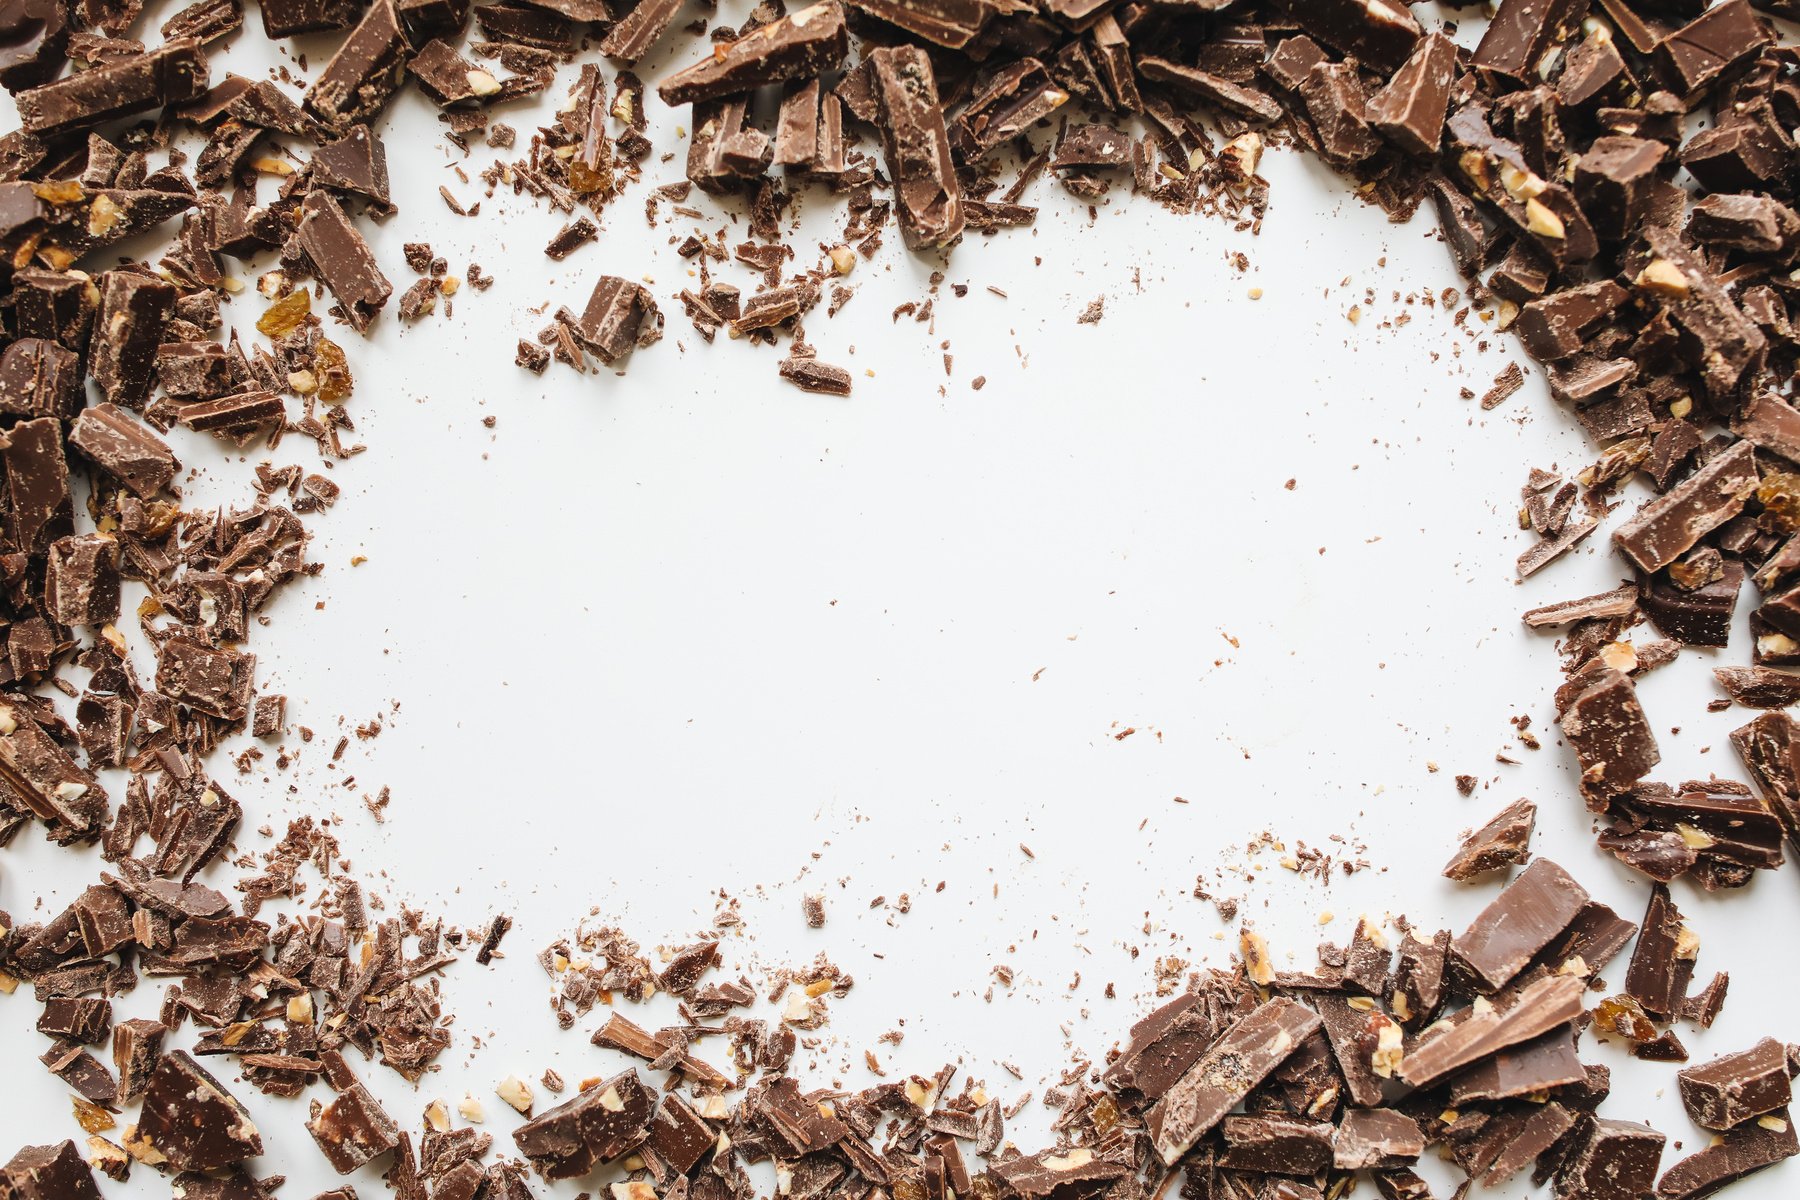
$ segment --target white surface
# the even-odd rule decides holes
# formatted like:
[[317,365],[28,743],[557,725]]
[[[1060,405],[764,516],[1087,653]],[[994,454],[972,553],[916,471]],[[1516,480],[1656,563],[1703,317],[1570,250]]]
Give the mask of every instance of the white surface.
[[[821,1081],[866,1086],[865,1047],[892,1071],[932,1071],[948,1056],[1004,1097],[1045,1086],[1079,1053],[1098,1059],[1149,1002],[1158,956],[1223,964],[1235,939],[1193,884],[1230,896],[1296,966],[1368,911],[1457,928],[1496,892],[1435,878],[1461,832],[1522,794],[1541,805],[1536,845],[1635,920],[1649,889],[1596,851],[1551,721],[1552,640],[1521,628],[1521,609],[1613,585],[1620,571],[1605,551],[1585,550],[1522,586],[1513,583],[1518,489],[1531,465],[1577,468],[1593,456],[1539,380],[1491,415],[1472,403],[1514,353],[1407,299],[1458,282],[1426,218],[1395,228],[1306,159],[1269,155],[1275,202],[1260,239],[1115,194],[1094,220],[1046,179],[1036,229],[967,241],[950,260],[932,328],[888,313],[925,296],[932,263],[889,247],[856,270],[849,309],[806,322],[822,358],[858,371],[852,399],[806,396],[775,378],[778,351],[696,338],[671,296],[689,282],[667,242],[687,224],[644,225],[642,196],[681,171],[661,164],[605,214],[602,240],[556,265],[540,249],[564,218],[507,195],[458,220],[436,198],[440,181],[468,201],[430,107],[409,91],[384,127],[401,212],[372,235],[398,293],[411,282],[399,244],[427,239],[459,275],[472,257],[500,282],[411,328],[386,312],[366,345],[343,333],[358,382],[351,408],[370,451],[333,471],[346,495],[314,528],[325,575],[283,597],[254,641],[265,689],[289,694],[291,720],[319,731],[291,771],[224,779],[249,813],[239,849],[266,849],[255,829],[304,813],[339,813],[345,851],[381,895],[473,926],[504,910],[518,922],[493,969],[462,963],[445,980],[457,1041],[417,1092],[374,1065],[364,1075],[409,1128],[429,1098],[479,1094],[501,1149],[516,1120],[491,1094],[500,1078],[555,1067],[572,1082],[620,1063],[586,1042],[601,1013],[559,1035],[534,953],[592,909],[649,945],[682,943],[708,926],[721,892],[741,900],[748,936],[727,941],[726,970],[806,962],[823,949],[858,982],[805,1064]],[[1795,869],[1720,899],[1677,888],[1703,944],[1699,979],[1730,969],[1731,997],[1714,1031],[1679,1030],[1697,1058],[1799,1030],[1789,1016],[1796,974],[1769,927],[1794,912]],[[528,307],[581,304],[601,273],[649,277],[669,316],[668,338],[618,375],[520,372],[511,348],[541,325]],[[1698,651],[1643,683],[1671,779],[1741,772],[1723,734],[1747,714],[1706,715],[1711,655]],[[76,1136],[63,1087],[34,1065],[36,1006],[24,991],[0,1004],[0,1124],[9,1146]],[[0,908],[48,917],[92,877],[98,859],[52,849],[30,830],[0,859]],[[1673,1071],[1587,1044],[1616,1074],[1609,1116],[1651,1120],[1692,1149],[1703,1143],[1674,1100]],[[301,1127],[305,1107],[239,1088],[294,1199],[337,1184]],[[183,436],[196,498],[242,498],[255,459]],[[1244,848],[1265,833],[1371,865],[1323,886]],[[831,242],[842,213],[824,194],[806,194],[796,248]],[[254,71],[266,52],[254,14],[216,70]],[[327,765],[338,734],[380,714],[386,731]],[[1731,1193],[1742,1200],[1786,1195],[1794,1174],[1776,1171]],[[824,890],[831,917],[823,932],[803,927],[800,895]],[[1033,1146],[1049,1119],[1035,1103],[1009,1132]],[[1529,714],[1547,747],[1523,751],[1508,719]],[[388,823],[376,826],[359,798],[392,787]],[[119,1014],[153,1011],[160,988],[144,985]],[[273,459],[317,465],[308,445],[290,439]],[[161,1194],[142,1169],[112,1196]],[[524,141],[544,110],[506,110]],[[675,117],[657,106],[658,147],[673,146]],[[1094,296],[1107,300],[1099,326],[1074,321]],[[1465,770],[1484,782],[1467,801],[1451,785]],[[633,1018],[653,1027],[673,1016],[661,1002]]]

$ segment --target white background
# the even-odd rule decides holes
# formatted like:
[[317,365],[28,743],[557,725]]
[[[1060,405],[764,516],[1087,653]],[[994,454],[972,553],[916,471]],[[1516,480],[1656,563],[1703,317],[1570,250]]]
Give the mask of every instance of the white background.
[[[806,322],[821,357],[857,373],[851,399],[808,396],[776,378],[778,350],[697,338],[671,297],[693,282],[668,243],[696,226],[642,219],[649,187],[680,178],[682,115],[652,105],[656,145],[677,150],[602,216],[602,239],[558,265],[540,250],[565,217],[506,194],[457,219],[436,196],[496,157],[450,148],[430,106],[409,89],[384,124],[400,216],[366,228],[399,293],[412,282],[400,244],[427,239],[460,276],[472,258],[500,282],[409,328],[386,312],[365,344],[341,329],[358,381],[350,405],[369,452],[334,469],[344,499],[313,526],[324,575],[285,594],[254,638],[263,688],[289,694],[291,721],[318,731],[292,770],[234,778],[225,754],[214,765],[249,814],[237,846],[253,853],[295,815],[333,813],[348,856],[391,910],[410,903],[474,928],[502,910],[517,923],[494,967],[459,964],[445,979],[456,1043],[418,1090],[372,1064],[363,1073],[408,1128],[429,1099],[477,1093],[501,1149],[518,1119],[491,1095],[501,1077],[555,1068],[572,1081],[625,1065],[586,1042],[603,1013],[559,1034],[534,953],[592,911],[654,947],[706,931],[722,893],[740,901],[746,928],[725,943],[729,972],[803,964],[824,950],[858,982],[802,1065],[818,1081],[866,1087],[865,1047],[889,1070],[929,1073],[948,1058],[1004,1097],[1044,1089],[1077,1054],[1099,1058],[1150,1003],[1158,955],[1224,965],[1236,934],[1192,888],[1236,898],[1285,961],[1310,966],[1320,937],[1344,941],[1363,911],[1459,929],[1496,891],[1437,877],[1460,834],[1522,794],[1540,804],[1537,845],[1634,920],[1649,889],[1596,850],[1552,721],[1553,641],[1520,626],[1522,609],[1614,586],[1623,574],[1601,536],[1525,585],[1515,584],[1518,491],[1531,465],[1575,470],[1595,456],[1533,372],[1525,392],[1486,415],[1458,389],[1484,392],[1517,349],[1412,298],[1459,283],[1428,217],[1394,227],[1311,160],[1270,154],[1274,203],[1261,238],[1113,193],[1094,217],[1047,178],[1026,198],[1043,206],[1035,229],[967,239],[949,260],[932,327],[889,313],[926,297],[932,261],[889,247],[855,269],[850,307]],[[1697,1059],[1800,1030],[1790,1016],[1795,870],[1720,899],[1677,889],[1703,944],[1698,982],[1730,969],[1731,998],[1712,1032],[1678,1029]],[[545,303],[578,308],[601,273],[647,278],[669,315],[668,338],[617,373],[528,375],[511,358]],[[1752,713],[1706,714],[1711,665],[1748,661],[1744,634],[1727,654],[1692,651],[1642,683],[1671,780],[1742,773],[1724,734]],[[37,1066],[36,1006],[25,989],[0,1003],[0,1125],[7,1147],[76,1136],[64,1087]],[[55,850],[29,829],[0,858],[0,909],[46,920],[95,875],[98,857]],[[258,1172],[287,1174],[290,1199],[337,1184],[301,1127],[305,1103],[273,1100],[237,1086],[269,1144]],[[1613,1117],[1645,1119],[1697,1148],[1665,1067],[1587,1043],[1584,1056],[1614,1068]],[[243,501],[257,459],[178,432],[194,500]],[[1262,835],[1369,865],[1325,884],[1284,871]],[[805,266],[844,215],[825,192],[804,193],[795,245]],[[275,60],[254,12],[216,67],[259,76]],[[525,140],[574,81],[569,67],[546,104],[499,110]],[[327,763],[338,735],[379,715],[386,730]],[[1786,1194],[1793,1173],[1776,1171],[1733,1192],[1743,1200]],[[1030,1149],[1050,1114],[1034,1103],[1009,1131]],[[147,984],[120,1004],[120,1017],[152,1013],[161,990]],[[108,1195],[160,1195],[165,1186],[143,1169]],[[801,895],[826,894],[828,927],[804,928]],[[289,439],[272,458],[318,468],[309,444]],[[386,785],[393,801],[379,826],[361,801]],[[1508,721],[1522,715],[1547,745],[1526,751]],[[631,1018],[653,1028],[674,1018],[661,1000]],[[702,196],[709,230],[737,218]],[[248,291],[233,311],[247,325],[262,306]],[[1459,771],[1483,780],[1472,799],[1453,790]],[[1104,321],[1075,322],[1097,296]],[[316,67],[332,42],[305,40]]]

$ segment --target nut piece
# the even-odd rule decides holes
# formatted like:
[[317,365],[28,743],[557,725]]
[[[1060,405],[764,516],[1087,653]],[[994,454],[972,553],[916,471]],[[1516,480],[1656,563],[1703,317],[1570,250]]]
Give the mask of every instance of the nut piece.
[[1687,277],[1676,264],[1666,259],[1657,258],[1651,261],[1636,275],[1635,284],[1639,289],[1672,299],[1681,299],[1687,297],[1691,290]]
[[1543,237],[1562,240],[1565,236],[1565,227],[1561,218],[1536,198],[1526,200],[1525,208],[1528,231]]
[[534,1096],[530,1084],[515,1075],[510,1075],[496,1087],[496,1093],[502,1100],[519,1113],[529,1116],[534,1102]]
[[484,1110],[479,1100],[470,1093],[466,1093],[459,1102],[457,1108],[458,1113],[466,1120],[473,1124],[481,1124],[484,1120]]

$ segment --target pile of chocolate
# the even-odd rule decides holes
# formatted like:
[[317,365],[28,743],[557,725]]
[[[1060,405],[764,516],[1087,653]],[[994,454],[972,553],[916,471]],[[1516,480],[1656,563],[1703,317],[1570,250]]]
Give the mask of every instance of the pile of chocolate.
[[[1520,520],[1540,538],[1518,561],[1521,577],[1552,565],[1596,530],[1628,481],[1657,492],[1615,529],[1629,580],[1616,589],[1531,610],[1530,625],[1565,629],[1556,706],[1603,848],[1648,878],[1641,930],[1592,900],[1561,868],[1528,855],[1534,808],[1511,806],[1462,846],[1446,873],[1524,868],[1467,932],[1427,936],[1402,925],[1397,955],[1372,922],[1305,976],[1276,972],[1253,931],[1234,968],[1197,975],[1101,1068],[1075,1063],[1059,1089],[1054,1148],[1025,1155],[1003,1138],[1010,1111],[950,1071],[858,1092],[811,1092],[786,1072],[813,998],[849,987],[836,969],[782,982],[806,1000],[771,1023],[737,1012],[760,998],[745,981],[702,984],[719,962],[713,943],[690,947],[657,973],[616,941],[598,969],[588,953],[550,954],[559,1018],[577,1022],[600,997],[665,992],[681,1002],[683,1023],[652,1034],[615,1014],[594,1036],[674,1083],[659,1095],[633,1071],[591,1081],[514,1136],[521,1156],[546,1179],[615,1166],[617,1200],[749,1200],[747,1164],[773,1160],[785,1195],[801,1200],[1307,1200],[1371,1175],[1383,1196],[1430,1194],[1414,1164],[1439,1148],[1470,1178],[1495,1183],[1529,1170],[1564,1199],[1693,1198],[1797,1152],[1787,1109],[1796,1056],[1774,1040],[1679,1073],[1697,1125],[1717,1136],[1663,1169],[1664,1135],[1599,1115],[1604,1068],[1582,1065],[1582,1034],[1623,1042],[1640,1058],[1686,1061],[1678,1024],[1711,1025],[1726,977],[1691,992],[1698,945],[1667,885],[1740,888],[1800,838],[1800,415],[1788,399],[1800,349],[1789,316],[1800,283],[1800,57],[1761,13],[1800,15],[1790,0],[1502,0],[1470,51],[1395,0],[764,0],[741,27],[689,27],[709,43],[697,62],[649,88],[631,69],[672,31],[677,0],[643,0],[617,13],[605,0],[264,0],[268,37],[346,32],[304,93],[234,75],[213,78],[207,47],[237,34],[238,0],[199,0],[136,41],[142,0],[0,0],[0,81],[14,96],[22,128],[0,140],[0,845],[33,822],[59,844],[98,843],[110,870],[53,918],[27,924],[0,914],[0,991],[29,983],[43,1006],[44,1064],[74,1092],[87,1148],[30,1147],[0,1169],[0,1200],[95,1195],[94,1169],[167,1171],[185,1197],[264,1198],[250,1115],[200,1060],[231,1061],[245,1086],[294,1098],[321,1080],[331,1095],[305,1122],[338,1171],[388,1161],[387,1182],[403,1200],[518,1200],[530,1173],[434,1104],[416,1141],[355,1077],[347,1050],[417,1079],[450,1042],[435,977],[466,945],[494,955],[508,922],[471,935],[416,913],[372,921],[332,834],[310,819],[257,858],[227,859],[245,814],[208,770],[229,738],[282,742],[290,730],[285,698],[260,692],[245,643],[283,584],[314,571],[303,521],[340,490],[327,473],[264,463],[237,508],[185,509],[166,433],[208,432],[235,453],[272,451],[291,434],[315,443],[326,468],[359,450],[345,406],[355,387],[338,338],[366,331],[394,296],[358,218],[392,212],[382,112],[410,79],[459,147],[518,151],[496,108],[547,92],[595,33],[600,57],[581,65],[552,123],[511,160],[479,173],[570,217],[545,250],[554,261],[595,241],[597,214],[651,172],[650,94],[690,107],[685,179],[648,194],[686,220],[694,191],[742,195],[750,238],[692,235],[675,244],[700,277],[677,300],[702,335],[786,346],[779,371],[801,388],[844,395],[850,375],[817,359],[802,324],[893,222],[909,248],[945,253],[968,235],[1030,223],[1023,197],[1046,173],[1085,204],[1115,187],[1255,228],[1266,203],[1264,150],[1291,142],[1403,220],[1429,202],[1472,301],[1496,329],[1513,331],[1600,450],[1581,472],[1531,471]],[[1733,735],[1746,780],[1656,782],[1660,758],[1633,681],[1689,646],[1725,647],[1747,581],[1755,590],[1750,664],[1717,672],[1726,695],[1707,706],[1767,709]],[[644,284],[602,277],[581,311],[560,310],[517,360],[533,370],[619,363],[662,331],[659,299]],[[832,189],[844,198],[843,240],[808,267],[781,240],[792,188]],[[446,308],[477,266],[456,277],[426,245],[408,244],[417,277],[396,306],[403,320]],[[142,584],[136,623],[156,676],[141,680],[122,627],[122,583]],[[113,1003],[147,978],[165,983],[156,1016],[114,1020]],[[1600,972],[1637,934],[1623,988],[1589,1010]],[[255,333],[228,327],[226,305],[258,274]],[[258,919],[326,878],[303,917]],[[164,238],[154,260],[117,262],[114,250]],[[701,1043],[732,1045],[730,1071],[707,1065]],[[501,1095],[529,1116],[533,1093],[510,1079]],[[190,1021],[192,1053],[165,1044]]]

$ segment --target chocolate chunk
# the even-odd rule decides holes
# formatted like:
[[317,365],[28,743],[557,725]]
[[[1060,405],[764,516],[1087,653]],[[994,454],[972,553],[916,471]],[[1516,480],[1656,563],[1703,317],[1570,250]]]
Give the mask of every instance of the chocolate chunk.
[[1575,622],[1593,619],[1605,619],[1628,616],[1637,609],[1639,588],[1627,584],[1613,590],[1573,600],[1554,603],[1527,611],[1522,616],[1524,623],[1534,628],[1571,624]]
[[59,623],[72,626],[104,624],[118,619],[120,608],[120,587],[117,543],[114,538],[98,533],[58,539],[50,545],[46,570],[45,599],[49,615]]
[[1382,148],[1380,139],[1371,128],[1367,116],[1367,96],[1355,65],[1347,63],[1319,63],[1311,69],[1300,87],[1300,95],[1317,135],[1318,148],[1327,159],[1340,164],[1358,163],[1370,158]]
[[72,420],[86,401],[78,356],[51,340],[26,337],[7,346],[0,360],[0,413],[29,417],[52,416]]
[[545,248],[545,255],[556,261],[563,261],[576,250],[598,238],[598,227],[586,217],[581,217],[565,226],[555,234]]
[[1274,122],[1282,116],[1282,109],[1276,100],[1253,85],[1238,84],[1212,73],[1152,54],[1141,54],[1137,60],[1138,72],[1144,79],[1167,85],[1205,101],[1232,115],[1259,122]]
[[301,34],[348,29],[361,14],[362,6],[355,0],[263,0],[260,6],[266,36],[272,39],[284,38]]
[[1231,1027],[1147,1113],[1145,1119],[1154,1147],[1165,1163],[1173,1164],[1293,1052],[1306,1037],[1323,1026],[1319,1015],[1291,1000],[1278,998],[1268,1001]]
[[50,1037],[84,1045],[96,1044],[108,1036],[111,1030],[112,1008],[110,1001],[98,998],[53,998],[47,1001],[36,1025],[37,1031]]
[[849,371],[841,367],[823,363],[810,356],[791,356],[780,363],[779,375],[807,392],[843,397],[852,394],[852,377]]
[[1330,1165],[1333,1159],[1333,1130],[1330,1124],[1280,1116],[1256,1114],[1224,1117],[1219,1129],[1226,1149],[1218,1164],[1229,1169],[1271,1174],[1310,1176]]
[[[980,34],[988,20],[1005,10],[988,0],[851,0],[855,7],[890,24],[914,34],[936,45],[951,49],[963,49]],[[1059,1],[1046,6],[1055,14],[1071,21],[1080,20]],[[1090,13],[1098,6],[1075,0],[1075,6],[1087,10],[1082,15]]]
[[1455,1025],[1434,1033],[1428,1032],[1403,1058],[1398,1073],[1415,1087],[1426,1087],[1505,1049],[1536,1039],[1581,1017],[1585,980],[1571,976],[1553,975],[1538,978],[1518,991],[1507,1008],[1492,1007],[1477,1012]]
[[45,558],[53,541],[73,534],[73,504],[68,485],[68,468],[63,450],[61,422],[51,416],[16,423],[5,433],[0,455],[3,459],[6,491],[6,532],[13,546],[33,558]]
[[1684,1069],[1677,1076],[1682,1101],[1692,1119],[1703,1128],[1718,1131],[1730,1130],[1751,1119],[1787,1106],[1792,1096],[1786,1047],[1773,1039],[1765,1039],[1748,1050],[1722,1056],[1704,1064]]
[[169,488],[180,465],[164,442],[125,411],[111,404],[103,403],[84,410],[74,422],[68,443],[96,466],[134,494],[145,500],[154,498]]
[[575,330],[584,347],[609,365],[627,354],[635,347],[647,345],[660,337],[661,313],[648,290],[640,284],[614,276],[603,276],[596,285]]
[[1442,873],[1453,880],[1462,881],[1511,865],[1522,865],[1530,861],[1529,843],[1535,824],[1536,806],[1526,799],[1521,799],[1500,812],[1487,824],[1467,838]]
[[1483,1187],[1495,1187],[1550,1152],[1576,1124],[1577,1117],[1561,1104],[1552,1101],[1544,1104],[1521,1123],[1508,1129],[1509,1134],[1498,1154],[1480,1177]]
[[1626,975],[1625,990],[1651,1014],[1666,1019],[1674,1016],[1686,994],[1699,949],[1699,939],[1687,928],[1666,887],[1659,884],[1653,886],[1651,898]]
[[1564,1027],[1529,1041],[1504,1049],[1456,1076],[1450,1081],[1450,1102],[1458,1107],[1547,1093],[1552,1089],[1582,1082],[1585,1078],[1584,1069],[1578,1059],[1572,1027]]
[[1379,72],[1397,71],[1410,56],[1424,31],[1406,6],[1397,0],[1281,0],[1273,6],[1313,37],[1365,63]]
[[1428,941],[1422,941],[1410,931],[1403,934],[1388,1002],[1394,1015],[1404,1024],[1415,1025],[1428,1020],[1435,1014],[1443,998],[1444,976],[1451,936],[1448,931],[1439,931]]
[[1486,990],[1498,989],[1507,983],[1572,922],[1590,897],[1563,869],[1547,859],[1537,859],[1512,881],[1461,935],[1452,940],[1451,953],[1474,974]]
[[101,1200],[101,1195],[89,1166],[82,1158],[73,1141],[65,1141],[58,1145],[24,1147],[0,1169],[0,1195],[9,1200]]
[[175,1050],[163,1057],[152,1074],[138,1123],[138,1138],[164,1156],[174,1170],[209,1171],[226,1168],[263,1153],[262,1139],[250,1117],[222,1086],[183,1051]]
[[333,1168],[341,1174],[349,1174],[398,1145],[398,1129],[377,1100],[362,1084],[356,1083],[341,1092],[327,1105],[321,1106],[315,1101],[307,1129]]
[[390,209],[389,179],[385,148],[379,137],[365,125],[352,126],[340,139],[317,147],[309,163],[314,181],[320,185],[365,196],[379,210]]
[[112,1055],[119,1082],[119,1098],[122,1103],[133,1103],[146,1092],[161,1055],[162,1040],[169,1030],[158,1021],[132,1019],[120,1023],[113,1028]]
[[1649,209],[1660,170],[1668,151],[1659,141],[1627,136],[1604,136],[1596,139],[1587,151],[1581,154],[1575,164],[1574,191],[1583,211],[1599,237],[1609,241],[1621,241],[1633,235]]
[[1422,38],[1403,66],[1369,99],[1366,110],[1368,123],[1402,150],[1420,157],[1435,155],[1441,142],[1457,61],[1455,44],[1438,32]]
[[1753,255],[1776,257],[1783,261],[1790,261],[1800,240],[1800,214],[1782,202],[1766,195],[1708,195],[1694,204],[1690,215],[1689,234],[1702,245],[1722,247]]
[[177,38],[151,52],[120,59],[20,93],[15,97],[21,123],[26,132],[45,139],[93,127],[167,105],[193,100],[206,91],[209,78],[207,60],[197,41]]
[[1694,546],[1700,539],[1742,510],[1746,498],[1756,489],[1757,479],[1752,446],[1740,441],[1663,495],[1648,501],[1613,534],[1616,546],[1646,573],[1661,570]]
[[650,51],[673,24],[682,7],[680,0],[637,0],[629,12],[612,27],[600,44],[600,53],[628,65],[637,63]]
[[1559,725],[1575,752],[1582,771],[1582,785],[1597,792],[1615,792],[1627,788],[1652,770],[1662,757],[1630,677],[1610,668],[1597,673],[1591,682],[1570,701]]
[[1566,40],[1576,30],[1587,9],[1586,0],[1502,0],[1472,56],[1472,65],[1499,90],[1536,81],[1542,62],[1554,46]]
[[620,1157],[641,1142],[652,1114],[653,1096],[642,1086],[635,1071],[630,1070],[592,1086],[574,1098],[524,1123],[513,1134],[518,1150],[548,1180],[581,1178],[600,1164]]
[[1338,1170],[1392,1170],[1417,1161],[1424,1152],[1425,1138],[1417,1121],[1403,1113],[1390,1109],[1351,1109],[1343,1114],[1332,1136],[1333,1164]]
[[57,76],[70,36],[71,24],[64,6],[52,0],[10,0],[0,7],[0,86],[15,92],[47,82]]
[[1382,1042],[1384,1033],[1397,1042],[1400,1031],[1396,1023],[1378,1010],[1352,1006],[1348,996],[1320,993],[1311,1000],[1319,1015],[1334,1058],[1341,1073],[1351,1102],[1361,1106],[1379,1106],[1383,1096],[1381,1079],[1392,1074],[1385,1061],[1380,1075],[1374,1070],[1373,1055]]
[[1674,1163],[1658,1183],[1655,1195],[1659,1200],[1698,1200],[1733,1182],[1799,1154],[1800,1144],[1786,1109],[1733,1129],[1716,1142]]
[[304,97],[304,108],[329,128],[345,129],[357,123],[368,121],[379,114],[404,80],[408,44],[393,0],[375,0],[312,83]]
[[1606,281],[1562,290],[1527,304],[1522,308],[1515,327],[1527,351],[1540,362],[1553,362],[1571,357],[1584,347],[1586,334],[1629,300],[1629,293],[1613,281]]
[[350,223],[340,206],[329,195],[315,191],[304,202],[297,236],[298,244],[340,305],[347,322],[360,333],[365,331],[392,294],[392,287],[378,265],[365,240]]
[[220,647],[213,647],[193,639],[177,636],[165,641],[159,653],[156,678],[158,692],[199,711],[230,721],[242,720],[248,716],[256,657]]
[[1707,395],[1721,402],[1734,401],[1746,375],[1767,356],[1767,338],[1745,315],[1703,261],[1669,229],[1653,224],[1643,229],[1641,243],[1622,262],[1640,294],[1655,299],[1681,336],[1674,349],[1697,371]]
[[836,0],[823,0],[761,27],[734,42],[718,47],[707,59],[673,75],[658,86],[658,95],[671,106],[722,98],[791,79],[812,77],[840,65],[848,47],[844,10]]
[[1684,644],[1722,647],[1728,643],[1734,610],[1742,587],[1744,571],[1742,564],[1729,560],[1718,565],[1718,577],[1696,588],[1683,588],[1664,575],[1648,578],[1641,590],[1640,605],[1661,633]]
[[679,1098],[671,1094],[665,1095],[649,1127],[649,1146],[678,1174],[684,1175],[690,1172],[716,1143],[717,1136],[710,1126]]
[[944,247],[958,241],[964,226],[960,188],[951,156],[940,103],[930,60],[916,47],[880,48],[870,55],[888,173],[894,182],[895,209],[905,241],[910,248]]
[[1579,1143],[1562,1165],[1554,1181],[1558,1200],[1636,1200],[1651,1193],[1666,1136],[1642,1125],[1613,1120],[1597,1119],[1586,1124]]
[[141,409],[155,381],[156,354],[177,296],[176,287],[156,277],[121,270],[108,272],[101,279],[101,294],[89,368],[109,403]]
[[1183,994],[1152,1011],[1131,1027],[1130,1040],[1106,1072],[1107,1083],[1123,1094],[1149,1104],[1158,1100],[1196,1063],[1214,1034],[1195,993]]
[[990,1169],[1009,1194],[1023,1200],[1079,1200],[1099,1194],[1109,1185],[1128,1173],[1128,1167],[1101,1159],[1088,1152],[1061,1153],[1046,1151],[1035,1154],[1018,1156],[996,1164]]
[[1690,100],[1724,76],[1751,61],[1776,38],[1767,24],[1753,11],[1747,0],[1729,0],[1716,4],[1659,42],[1651,59],[1661,84],[1679,97]]
[[1540,956],[1540,961],[1554,972],[1590,978],[1606,967],[1626,946],[1637,932],[1636,925],[1619,917],[1612,909],[1598,902],[1591,902],[1585,906],[1562,936],[1552,942]]

